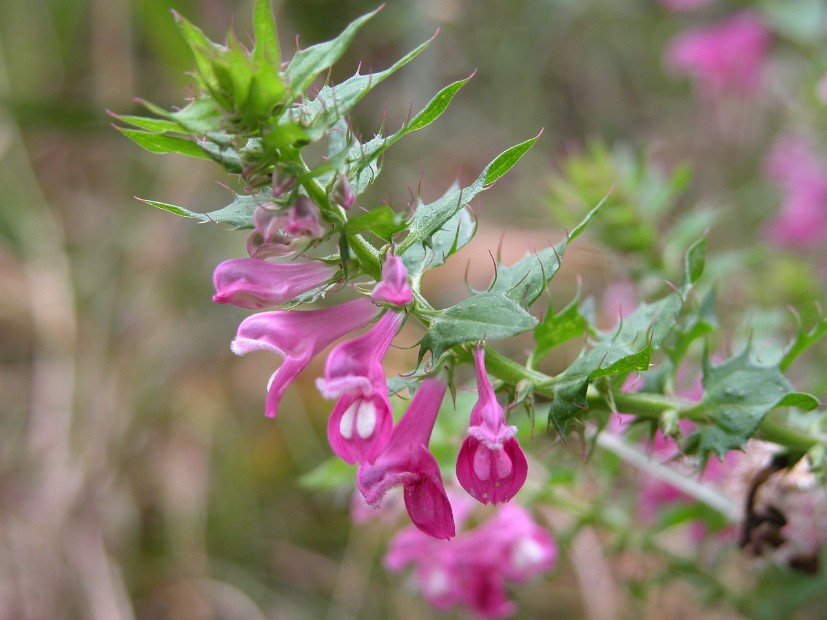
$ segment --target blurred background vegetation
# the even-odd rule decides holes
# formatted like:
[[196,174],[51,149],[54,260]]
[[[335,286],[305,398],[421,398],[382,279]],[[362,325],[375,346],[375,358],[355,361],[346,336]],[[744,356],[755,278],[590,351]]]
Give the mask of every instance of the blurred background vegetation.
[[[267,355],[234,358],[228,347],[242,312],[210,302],[212,269],[221,259],[244,255],[244,235],[186,221],[136,202],[134,195],[205,210],[224,206],[228,194],[208,162],[145,153],[111,129],[106,111],[137,113],[136,95],[168,108],[183,103],[192,62],[169,13],[174,8],[219,41],[232,21],[244,42],[253,2],[238,0],[3,0],[0,11],[0,618],[188,619],[193,618],[427,618],[434,612],[380,565],[388,530],[351,526],[348,494],[304,490],[298,479],[328,457],[324,427],[329,406],[313,389],[320,359],[288,394],[277,422],[262,417],[264,386],[276,363]],[[336,83],[362,66],[379,70],[440,29],[431,49],[368,96],[352,117],[356,130],[370,137],[383,121],[396,128],[443,85],[478,71],[438,124],[399,143],[385,163],[385,172],[366,199],[404,209],[418,189],[428,198],[440,194],[457,176],[469,181],[497,152],[546,128],[540,143],[478,206],[480,234],[458,259],[432,275],[428,291],[436,305],[451,303],[467,263],[471,283],[481,285],[492,275],[490,258],[504,232],[506,258],[561,238],[563,228],[615,186],[614,205],[636,204],[646,192],[617,162],[656,162],[667,178],[686,163],[693,171],[679,180],[667,219],[710,228],[710,242],[729,285],[719,298],[725,323],[737,331],[745,322],[726,313],[754,302],[751,333],[783,333],[795,323],[782,309],[793,303],[806,318],[825,293],[810,256],[772,253],[762,246],[760,227],[779,202],[760,177],[760,160],[781,125],[823,128],[825,120],[795,98],[810,94],[824,67],[823,31],[793,20],[774,60],[784,69],[766,101],[699,104],[688,81],[667,74],[661,56],[671,36],[702,18],[667,13],[652,0],[412,0],[392,3],[364,29],[331,77]],[[331,38],[376,3],[362,0],[275,0],[284,56],[291,57],[296,33],[305,45]],[[610,226],[572,250],[552,297],[561,306],[572,297],[580,274],[585,294],[601,295],[609,282],[634,278],[635,262],[618,263],[599,239],[613,239]],[[583,618],[589,566],[574,567],[566,556],[552,578],[521,590],[521,617]],[[686,590],[628,605],[616,600],[615,617],[691,618],[698,610]],[[824,395],[824,366],[802,371],[802,388]],[[663,250],[657,222],[644,214],[638,230],[650,226],[648,246]],[[398,370],[409,367],[411,352],[396,351]]]

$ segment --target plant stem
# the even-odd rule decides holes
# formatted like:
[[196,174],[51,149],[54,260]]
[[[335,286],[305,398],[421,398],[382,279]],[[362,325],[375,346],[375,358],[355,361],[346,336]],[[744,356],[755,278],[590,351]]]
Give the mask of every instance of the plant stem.
[[[637,416],[658,420],[666,411],[675,411],[681,419],[687,419],[697,421],[708,421],[708,416],[699,408],[697,402],[682,397],[648,392],[624,393],[618,390],[611,393],[617,410]],[[512,385],[516,385],[521,381],[528,381],[533,384],[535,393],[551,398],[555,398],[555,387],[560,383],[559,379],[525,367],[490,348],[486,346],[486,369],[494,376]],[[786,448],[791,457],[800,458],[816,445],[827,444],[827,439],[780,423],[768,415],[763,419],[758,428],[760,436],[765,440],[777,444]],[[608,405],[604,396],[591,385],[586,396],[589,409],[607,409]]]

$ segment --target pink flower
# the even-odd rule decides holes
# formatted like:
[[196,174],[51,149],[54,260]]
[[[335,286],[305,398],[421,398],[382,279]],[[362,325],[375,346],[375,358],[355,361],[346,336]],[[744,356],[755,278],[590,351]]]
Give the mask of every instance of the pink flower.
[[677,12],[689,12],[703,8],[711,4],[715,0],[659,0],[659,3],[666,9]]
[[494,516],[474,530],[462,532],[450,543],[429,538],[414,528],[403,529],[392,541],[384,563],[389,570],[398,571],[411,564],[415,567],[417,584],[424,598],[439,610],[463,605],[480,618],[501,618],[516,612],[516,605],[508,599],[506,587],[509,582],[523,582],[552,568],[556,560],[557,552],[555,542],[548,532],[536,524],[526,510],[515,504],[501,507]]
[[317,387],[326,398],[339,398],[328,421],[328,438],[333,451],[344,460],[349,463],[371,459],[374,453],[384,445],[391,433],[393,419],[382,361],[393,339],[404,321],[404,314],[388,310],[368,333],[339,344],[331,352],[326,360],[325,377],[317,380]]
[[726,92],[733,92],[743,95],[755,94],[760,88],[765,61],[772,39],[759,17],[753,13],[745,11],[711,26],[688,31],[677,36],[670,45],[666,55],[667,65],[677,74],[687,75],[696,78],[702,94],[713,99]]
[[287,388],[308,365],[313,357],[336,340],[368,323],[376,316],[378,309],[368,298],[360,298],[332,307],[309,311],[287,310],[258,313],[244,319],[240,325],[231,346],[234,353],[241,355],[257,350],[270,350],[283,357],[284,361],[270,381],[264,414],[271,418],[277,415],[281,399]]
[[240,258],[223,261],[216,267],[213,278],[216,293],[213,297],[213,301],[249,309],[258,310],[287,303],[297,297],[329,282],[337,272],[337,268],[318,261],[279,263],[253,258]]
[[345,210],[349,210],[355,202],[355,197],[350,183],[346,175],[339,173],[336,178],[331,189],[330,197],[333,202],[339,205]]
[[294,253],[307,246],[309,240],[324,237],[324,231],[318,206],[305,196],[300,196],[292,206],[286,215],[274,204],[262,205],[256,208],[253,215],[254,229],[247,238],[247,252],[252,257],[262,259],[272,257],[286,256]]
[[779,186],[783,194],[783,201],[780,211],[767,223],[766,234],[773,243],[779,246],[813,248],[819,246],[827,236],[827,161],[809,149],[804,142],[793,137],[785,136],[778,140],[769,152],[765,164],[766,173],[769,179]]
[[321,213],[319,207],[309,198],[301,195],[291,207],[285,222],[285,230],[291,235],[304,237],[314,239],[323,238],[324,232],[321,221]]
[[515,437],[516,427],[506,425],[503,408],[499,405],[485,370],[484,361],[484,347],[478,346],[474,352],[479,398],[471,413],[470,425],[458,456],[456,467],[457,478],[465,490],[483,504],[496,504],[510,500],[522,486],[527,477],[528,465],[524,454]]
[[413,303],[413,294],[407,282],[407,271],[401,258],[389,253],[383,266],[382,279],[373,289],[371,296],[374,301],[387,303],[396,306],[405,306]]
[[428,448],[430,438],[446,389],[446,384],[438,379],[427,379],[421,384],[404,415],[394,429],[387,443],[371,464],[360,463],[357,473],[357,484],[368,505],[378,506],[389,489],[396,486],[403,486],[405,505],[413,524],[427,535],[440,539],[448,539],[455,535],[455,527],[451,507],[443,483],[438,463]]

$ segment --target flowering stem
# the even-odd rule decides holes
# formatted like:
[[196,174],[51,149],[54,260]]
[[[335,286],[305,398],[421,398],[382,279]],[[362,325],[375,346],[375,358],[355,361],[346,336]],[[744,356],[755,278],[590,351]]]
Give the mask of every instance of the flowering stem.
[[[319,205],[323,206],[322,211],[325,216],[332,220],[334,224],[340,225],[347,221],[344,209],[332,203],[326,191],[316,179],[310,176],[310,170],[299,153],[295,153],[295,162],[300,165],[308,176],[307,180],[302,183],[311,199]],[[360,235],[356,234],[348,236],[348,243],[353,250],[364,271],[376,279],[381,279],[381,263],[379,252]]]
[[[681,419],[687,419],[697,421],[708,421],[708,417],[704,411],[697,407],[698,403],[681,397],[647,392],[624,393],[619,391],[613,391],[612,396],[617,410],[638,416],[658,420],[666,411],[675,411]],[[521,381],[528,381],[533,384],[535,393],[551,398],[555,397],[554,388],[559,381],[555,378],[528,368],[508,358],[489,347],[486,347],[486,361],[488,373],[514,386]],[[763,439],[785,447],[792,457],[800,457],[813,447],[820,444],[827,445],[827,438],[809,433],[777,422],[767,415],[760,423],[758,430]],[[590,409],[604,409],[608,408],[605,398],[596,388],[589,387],[586,398]]]

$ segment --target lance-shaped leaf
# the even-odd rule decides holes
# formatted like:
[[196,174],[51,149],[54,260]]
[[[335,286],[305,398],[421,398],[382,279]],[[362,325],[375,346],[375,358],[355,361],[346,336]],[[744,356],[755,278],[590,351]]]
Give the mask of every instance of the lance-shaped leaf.
[[205,91],[209,92],[226,107],[227,101],[221,91],[221,87],[213,65],[214,61],[222,52],[226,52],[226,48],[214,43],[196,26],[191,23],[178,13],[173,11],[176,25],[182,37],[190,49],[196,62],[197,72],[196,76],[201,86]]
[[408,235],[400,245],[397,251],[400,255],[411,247],[418,243],[428,244],[429,239],[477,195],[486,189],[509,170],[535,143],[539,135],[512,147],[503,152],[488,165],[471,185],[450,191],[432,203],[420,205],[415,212]]
[[156,105],[144,100],[138,100],[146,108],[160,117],[172,121],[184,129],[186,133],[199,137],[206,137],[219,143],[229,143],[229,138],[221,129],[223,114],[217,102],[211,96],[204,96],[196,99],[182,109],[170,112]]
[[303,92],[313,81],[317,75],[326,70],[336,63],[350,45],[358,30],[377,13],[379,8],[354,20],[335,39],[309,47],[296,53],[285,70],[285,75],[289,83],[291,97],[294,98]]
[[357,72],[354,76],[335,86],[324,86],[315,99],[307,101],[302,107],[287,111],[286,116],[282,120],[291,119],[306,125],[308,134],[311,139],[317,139],[332,128],[342,118],[370,91],[421,53],[430,43],[432,39],[425,42],[410,52],[390,67],[380,72],[362,75]]
[[426,352],[430,350],[433,360],[438,360],[444,352],[456,345],[487,339],[496,339],[507,338],[527,331],[537,326],[537,320],[517,303],[500,293],[486,291],[475,295],[443,311],[432,321],[426,334],[420,344],[420,361]]
[[500,291],[527,306],[531,305],[539,296],[559,270],[561,265],[561,261],[569,243],[580,235],[600,208],[604,205],[607,197],[603,198],[567,236],[567,238],[550,247],[528,254],[516,263],[510,266],[498,265],[496,278],[489,290]]
[[589,323],[585,316],[579,310],[579,299],[575,299],[559,312],[555,314],[550,306],[546,315],[534,331],[534,336],[536,344],[535,348],[531,355],[532,365],[543,359],[556,347],[574,338],[581,338],[588,333]]
[[401,256],[410,275],[416,276],[427,270],[440,266],[452,255],[467,244],[473,237],[476,231],[477,222],[468,208],[462,208],[440,229],[433,234],[429,240],[429,245],[418,243],[412,246]]
[[359,214],[349,218],[345,225],[345,230],[347,234],[357,234],[363,232],[371,232],[383,239],[389,241],[393,235],[405,228],[406,224],[403,216],[395,212],[389,206],[385,205],[384,206]]
[[700,239],[686,253],[683,281],[680,288],[656,302],[642,305],[622,320],[612,330],[601,332],[591,346],[583,350],[570,366],[553,380],[554,399],[549,410],[549,422],[561,436],[565,437],[571,421],[581,416],[587,407],[585,398],[588,385],[598,377],[625,374],[635,371],[647,371],[653,351],[658,349],[677,323],[686,297],[695,281],[703,272],[705,241]]
[[206,213],[195,212],[182,207],[162,202],[144,199],[139,200],[157,208],[167,211],[180,216],[195,219],[201,222],[210,222],[228,225],[234,229],[245,229],[252,228],[252,217],[256,207],[272,201],[272,196],[267,192],[251,195],[236,195],[234,201],[229,205],[221,209]]
[[363,169],[371,164],[401,138],[430,125],[443,114],[457,93],[474,76],[473,72],[469,77],[455,82],[445,87],[428,102],[425,107],[404,124],[398,131],[388,136],[378,135],[364,144],[357,143],[351,146],[348,155],[348,163],[353,165],[356,172],[352,177],[356,179]]
[[203,159],[211,159],[211,155],[198,144],[188,139],[175,136],[169,136],[148,131],[136,130],[116,127],[122,134],[140,146],[149,151],[155,153],[164,154],[175,153]]
[[809,410],[819,406],[819,400],[808,394],[796,392],[777,365],[761,365],[753,357],[749,348],[718,365],[712,365],[708,359],[704,359],[704,373],[703,380],[704,396],[691,413],[707,415],[714,425],[700,428],[687,438],[686,452],[698,452],[704,461],[714,452],[721,460],[729,450],[740,449],[755,432],[766,415],[776,407],[791,406]]

